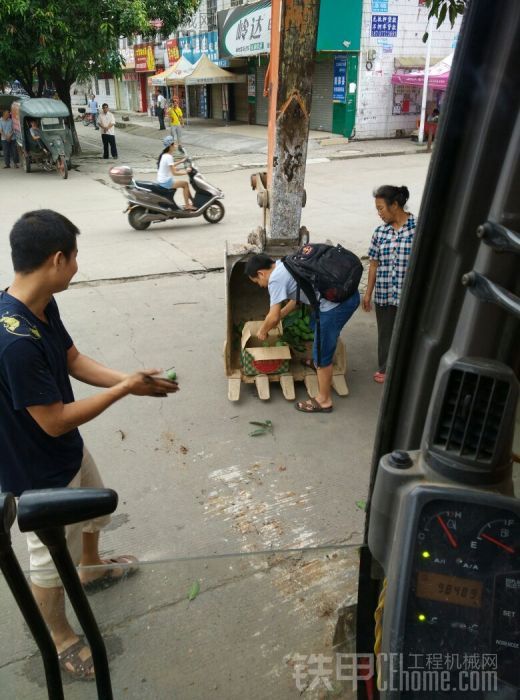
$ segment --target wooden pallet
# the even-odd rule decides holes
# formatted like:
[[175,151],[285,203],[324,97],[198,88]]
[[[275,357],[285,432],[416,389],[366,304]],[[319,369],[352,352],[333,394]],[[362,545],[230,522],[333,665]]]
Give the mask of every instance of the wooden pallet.
[[[314,398],[318,392],[318,385],[316,371],[303,366],[298,358],[291,362],[289,373],[278,375],[269,375],[265,374],[253,376],[244,375],[240,369],[235,369],[228,377],[228,397],[230,401],[239,401],[242,383],[247,384],[255,384],[259,398],[264,401],[270,399],[270,385],[276,383],[280,384],[284,398],[290,401],[295,400],[295,381],[303,381],[309,397]],[[332,387],[339,396],[348,396],[349,392],[345,377],[346,367],[346,350],[342,341],[338,341],[338,346],[334,357]]]

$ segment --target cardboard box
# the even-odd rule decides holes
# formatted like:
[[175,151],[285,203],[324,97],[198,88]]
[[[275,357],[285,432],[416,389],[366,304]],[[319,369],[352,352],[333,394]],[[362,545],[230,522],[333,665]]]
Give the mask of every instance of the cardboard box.
[[252,376],[262,374],[283,374],[289,372],[291,354],[289,346],[277,346],[276,342],[280,340],[283,331],[281,323],[269,332],[267,339],[269,346],[264,346],[264,341],[259,340],[256,334],[264,321],[251,321],[244,325],[241,338],[241,351],[240,355],[242,371],[246,375]]

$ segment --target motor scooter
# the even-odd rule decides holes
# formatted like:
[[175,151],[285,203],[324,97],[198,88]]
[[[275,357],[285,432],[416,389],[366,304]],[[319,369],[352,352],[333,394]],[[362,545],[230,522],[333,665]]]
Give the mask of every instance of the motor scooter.
[[128,213],[128,219],[131,226],[137,230],[146,230],[152,223],[176,219],[191,219],[202,215],[208,223],[215,224],[221,221],[225,213],[224,205],[219,201],[224,197],[223,192],[209,183],[200,173],[192,160],[188,156],[183,162],[188,173],[190,185],[195,194],[192,199],[196,210],[185,210],[174,201],[177,190],[163,187],[155,182],[138,180],[134,180],[132,168],[128,166],[114,166],[109,171],[110,178],[117,184],[124,186],[124,193],[128,201],[128,206],[124,213]]

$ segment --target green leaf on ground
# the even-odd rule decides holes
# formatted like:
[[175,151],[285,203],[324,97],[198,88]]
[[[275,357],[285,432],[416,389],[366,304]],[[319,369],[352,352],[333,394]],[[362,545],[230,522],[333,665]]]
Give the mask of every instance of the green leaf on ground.
[[362,500],[359,500],[355,502],[355,504],[359,509],[364,510],[366,509],[366,501]]
[[191,586],[187,596],[189,601],[191,601],[195,599],[198,595],[200,591],[200,583],[197,579]]

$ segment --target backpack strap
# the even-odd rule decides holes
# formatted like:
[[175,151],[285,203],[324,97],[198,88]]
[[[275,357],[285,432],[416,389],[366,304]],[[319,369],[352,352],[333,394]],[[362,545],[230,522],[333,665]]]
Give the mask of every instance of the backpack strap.
[[297,284],[297,297],[296,301],[300,303],[300,292],[302,289],[314,310],[316,323],[316,338],[318,367],[321,362],[321,335],[320,312],[320,303],[317,297],[316,292],[312,285],[298,274],[292,267],[285,257],[285,258],[282,258],[282,262]]

